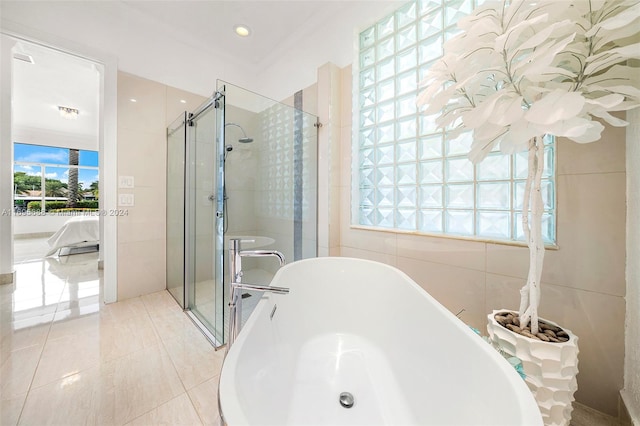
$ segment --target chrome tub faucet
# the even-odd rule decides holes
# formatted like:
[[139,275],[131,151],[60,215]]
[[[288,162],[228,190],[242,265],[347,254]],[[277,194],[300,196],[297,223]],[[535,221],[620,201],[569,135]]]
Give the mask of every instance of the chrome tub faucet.
[[229,336],[227,350],[228,351],[235,341],[241,329],[241,315],[242,311],[241,307],[242,301],[241,290],[271,292],[281,294],[285,294],[289,292],[289,288],[279,287],[274,287],[266,285],[258,285],[242,283],[241,280],[243,275],[242,266],[242,257],[277,257],[281,267],[286,263],[284,255],[280,252],[275,250],[241,250],[241,242],[253,242],[252,240],[230,239],[229,242],[230,275],[231,281],[230,285],[229,316]]

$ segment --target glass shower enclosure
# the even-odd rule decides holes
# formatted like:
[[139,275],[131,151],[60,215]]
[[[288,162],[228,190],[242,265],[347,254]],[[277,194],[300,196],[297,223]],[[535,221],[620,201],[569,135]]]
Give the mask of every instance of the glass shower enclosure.
[[[288,262],[317,256],[317,117],[285,104],[219,80],[216,93],[195,111],[181,114],[167,130],[167,289],[216,347],[227,341],[229,284],[228,241],[232,238],[241,238],[245,249],[263,248],[283,251]],[[277,269],[277,263],[269,259],[247,258],[243,261],[243,282],[268,285]],[[242,296],[242,315],[245,322],[263,294],[245,291]]]

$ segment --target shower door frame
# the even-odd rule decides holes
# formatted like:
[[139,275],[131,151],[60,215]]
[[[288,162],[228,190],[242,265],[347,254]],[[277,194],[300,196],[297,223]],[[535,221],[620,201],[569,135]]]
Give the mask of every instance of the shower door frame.
[[[189,228],[187,211],[188,201],[188,194],[187,190],[188,186],[189,158],[188,129],[187,129],[190,112],[185,111],[173,121],[172,125],[181,119],[182,123],[182,142],[184,155],[183,156],[182,185],[183,202],[182,207],[182,292],[182,301],[177,300],[168,287],[169,268],[168,247],[166,248],[167,252],[166,266],[167,286],[167,290],[179,304],[184,311],[187,305],[187,277],[188,269],[187,267],[189,256],[186,244],[187,238],[187,233]],[[169,138],[175,133],[181,130],[178,126],[172,129],[167,129],[167,194],[170,187],[168,168],[170,151],[169,146]],[[169,209],[167,205],[166,221],[169,226]],[[167,242],[169,241],[167,234]]]
[[[195,255],[193,246],[195,242],[186,238],[185,243],[189,243],[185,253],[185,304],[183,308],[187,315],[198,327],[217,350],[225,346],[224,301],[224,288],[223,277],[224,263],[219,259],[224,259],[223,252],[223,236],[219,235],[224,226],[223,208],[224,164],[221,160],[224,150],[224,143],[219,142],[224,140],[224,125],[220,126],[220,121],[224,122],[224,86],[222,90],[218,90],[203,104],[192,113],[188,113],[186,161],[188,165],[189,175],[187,182],[195,181],[195,167],[190,167],[194,155],[191,145],[192,122],[211,108],[215,108],[215,138],[212,142],[214,150],[214,165],[216,178],[215,197],[215,221],[213,227],[213,238],[212,263],[216,263],[213,279],[216,291],[214,304],[216,309],[213,326],[214,330],[210,330],[192,309],[196,303],[196,286],[194,273],[195,263],[192,266],[192,260],[195,262]],[[188,236],[192,235],[191,230],[196,218],[185,213],[185,226]],[[185,206],[192,207],[193,200],[191,191],[186,189]],[[222,310],[222,323],[218,324],[218,310]],[[220,340],[215,336],[220,333]],[[193,147],[195,150],[195,134]],[[217,291],[220,286],[220,295]]]
[[[183,227],[183,297],[181,308],[217,350],[224,346],[226,330],[224,306],[225,294],[223,279],[224,264],[223,241],[224,235],[220,233],[224,228],[223,206],[224,164],[222,160],[224,153],[224,134],[224,125],[219,124],[224,122],[224,85],[222,91],[218,91],[192,113],[186,111],[182,114],[184,128],[184,160],[183,181],[184,193],[183,216],[184,220]],[[216,168],[214,174],[216,178],[215,197],[215,221],[213,225],[213,246],[211,262],[216,263],[213,277],[215,292],[214,305],[216,309],[213,326],[214,330],[210,330],[192,309],[196,303],[195,293],[196,287],[194,270],[195,266],[195,242],[191,237],[195,235],[195,231],[194,200],[194,187],[196,168],[193,164],[196,137],[193,133],[193,121],[211,108],[215,108],[215,138],[212,142],[214,150],[214,157],[212,167]],[[221,324],[216,320],[221,317]],[[220,339],[216,338],[217,333]]]

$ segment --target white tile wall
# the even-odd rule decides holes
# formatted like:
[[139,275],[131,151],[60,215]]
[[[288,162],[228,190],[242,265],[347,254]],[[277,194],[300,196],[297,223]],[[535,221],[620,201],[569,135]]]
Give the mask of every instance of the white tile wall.
[[162,84],[121,72],[118,75],[118,175],[134,176],[135,186],[131,189],[119,189],[120,193],[129,193],[135,195],[135,206],[126,208],[128,215],[118,217],[118,299],[122,300],[162,290],[166,287],[165,269],[166,221],[166,128],[184,110],[193,110],[204,101],[204,97],[166,86]]

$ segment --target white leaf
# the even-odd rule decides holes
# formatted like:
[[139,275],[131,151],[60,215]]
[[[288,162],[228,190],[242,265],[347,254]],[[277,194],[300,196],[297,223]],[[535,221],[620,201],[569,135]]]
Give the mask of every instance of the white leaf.
[[[583,117],[573,117],[567,120],[557,122],[551,125],[546,125],[543,129],[541,125],[537,127],[547,133],[559,137],[567,137],[577,141],[582,140],[582,143],[592,142],[599,139],[599,135],[604,127],[599,123]],[[598,136],[594,139],[596,132]]]
[[501,126],[496,126],[488,123],[483,126],[475,130],[473,134],[473,142],[468,157],[473,163],[477,163],[483,160],[493,148],[500,141],[502,136],[507,132],[507,129]]
[[603,70],[610,66],[624,61],[631,58],[640,59],[640,43],[636,43],[630,45],[614,48],[589,57],[585,60],[589,64],[585,67],[584,74],[589,75]]
[[612,111],[626,111],[634,109],[640,107],[640,104],[637,102],[626,101],[613,108],[615,109],[609,110]]
[[610,93],[618,93],[627,96],[631,98],[640,99],[640,90],[639,88],[627,85],[617,86],[610,86],[592,85],[588,87],[590,92],[601,90]]
[[504,95],[504,93],[498,92],[491,96],[481,103],[477,103],[475,108],[463,115],[463,122],[466,128],[477,128],[485,124],[493,112],[496,103],[500,97]]
[[[428,99],[421,103],[417,103],[418,106],[427,105],[422,111],[426,114],[433,114],[439,112],[443,107],[449,103],[451,99],[457,96],[455,93],[457,88],[454,86],[450,86],[450,87],[440,92]],[[418,99],[419,102],[422,100]]]
[[575,34],[572,34],[558,41],[553,40],[537,49],[525,59],[521,60],[517,65],[513,67],[513,72],[519,72],[523,75],[529,75],[533,73],[536,73],[550,66],[556,57],[567,45],[573,41]]
[[552,24],[545,27],[540,31],[519,45],[514,47],[515,52],[522,51],[536,47],[548,40],[550,35],[559,28],[565,27],[574,25],[568,20],[563,20],[563,21]]
[[457,23],[458,28],[468,31],[472,28],[476,27],[479,25],[489,25],[482,22],[487,21],[492,22],[493,26],[491,30],[496,32],[500,30],[499,22],[498,20],[496,11],[501,9],[502,2],[496,1],[486,1],[483,5],[476,8],[472,13],[472,14],[461,18]]
[[547,94],[533,104],[529,110],[525,114],[525,118],[529,121],[536,124],[548,125],[570,119],[578,115],[584,106],[585,100],[583,96],[579,93],[573,92],[565,92],[560,90],[556,90]]
[[500,152],[506,155],[511,155],[516,153],[521,152],[526,150],[528,146],[528,139],[518,138],[509,143],[505,143],[513,136],[509,133],[502,138],[502,142],[500,145]]
[[608,43],[612,42],[636,35],[638,32],[639,24],[636,22],[634,22],[629,25],[614,29],[606,31],[601,30],[595,38],[595,42],[593,46],[593,51],[598,52]]
[[614,107],[623,102],[625,97],[623,95],[616,93],[611,94],[607,95],[597,98],[592,99],[588,98],[585,98],[586,103],[591,104],[597,105],[604,108],[609,109]]
[[446,107],[439,116],[435,120],[438,128],[445,128],[450,127],[456,122],[461,120],[461,116],[472,108],[464,106],[457,105],[453,105],[450,107]]
[[576,136],[567,136],[567,138],[579,143],[589,143],[597,141],[601,138],[601,134],[605,127],[600,123],[596,121],[592,121],[587,124],[588,128],[583,134]]
[[523,75],[530,81],[535,82],[541,82],[550,81],[556,79],[560,77],[565,77],[573,80],[576,76],[576,74],[563,68],[555,67],[548,67],[538,71],[537,73],[529,72]]
[[[495,39],[494,49],[497,51],[502,51],[511,47],[506,44],[512,45],[518,42],[521,33],[528,30],[533,33],[534,26],[542,22],[546,22],[548,19],[548,14],[543,14],[532,18],[524,20],[509,28],[502,34]],[[513,5],[509,6],[513,8]]]
[[500,150],[505,154],[511,154],[522,151],[527,149],[529,140],[534,137],[544,133],[530,123],[523,119],[516,122],[510,126],[509,130],[502,139],[500,146]]
[[627,121],[620,119],[610,114],[606,111],[601,109],[591,111],[591,114],[604,120],[609,124],[616,127],[623,127],[629,124]]
[[629,24],[637,18],[640,14],[640,3],[630,6],[632,7],[623,8],[621,12],[598,23],[592,28],[584,34],[587,37],[591,37],[600,31],[600,29],[610,30],[623,27]]
[[640,86],[640,68],[626,65],[614,65],[604,73],[588,76],[583,83],[583,87],[595,84],[600,84],[604,86],[612,84],[618,85],[627,83],[631,83],[635,86]]
[[431,99],[438,93],[443,90],[443,86],[441,82],[437,81],[432,81],[419,95],[417,98],[416,105],[421,106],[430,103]]
[[514,98],[501,98],[497,103],[494,112],[489,119],[490,123],[502,126],[508,126],[520,119],[525,114],[522,106],[523,96],[517,96]]

